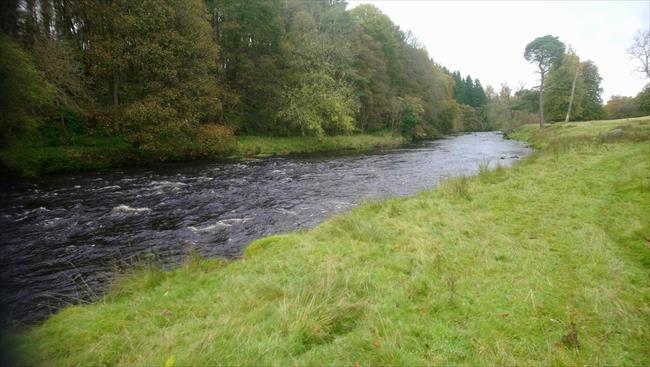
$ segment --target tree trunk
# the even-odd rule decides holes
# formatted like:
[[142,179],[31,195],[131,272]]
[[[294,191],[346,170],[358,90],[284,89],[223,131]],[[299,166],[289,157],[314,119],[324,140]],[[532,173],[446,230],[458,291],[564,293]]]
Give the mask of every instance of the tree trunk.
[[568,110],[565,118],[565,122],[566,124],[569,120],[571,112],[575,94],[575,91],[576,83],[579,71],[579,62],[576,63],[576,68],[575,73],[572,84],[571,94],[570,96]]
[[543,98],[544,92],[544,71],[540,69],[540,74],[541,78],[539,96],[539,106],[540,124],[540,128],[544,128],[544,106],[543,102],[544,102]]

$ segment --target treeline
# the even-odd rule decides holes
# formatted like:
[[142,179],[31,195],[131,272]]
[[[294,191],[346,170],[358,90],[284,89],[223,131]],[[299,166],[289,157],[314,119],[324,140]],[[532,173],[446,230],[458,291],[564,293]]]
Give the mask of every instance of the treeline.
[[3,0],[0,43],[0,139],[4,145],[32,137],[44,138],[52,144],[75,144],[75,137],[82,135],[126,136],[137,149],[159,151],[188,144],[208,150],[225,149],[233,133],[259,135],[303,135],[318,136],[387,130],[419,139],[477,126],[462,121],[485,101],[485,94],[478,80],[456,80],[458,76],[437,65],[410,32],[404,32],[372,5],[362,5],[347,11],[345,2],[334,0],[305,1],[293,0],[250,1],[228,0]]
[[470,75],[468,75],[463,79],[459,71],[456,71],[451,74],[455,83],[454,85],[453,96],[458,103],[470,106],[475,108],[479,108],[483,106],[487,103],[487,99],[485,91],[483,88],[479,79],[472,79]]
[[199,1],[160,1],[36,0],[5,0],[3,5],[0,73],[2,77],[2,141],[7,144],[25,138],[45,137],[51,144],[74,144],[77,134],[127,135],[134,146],[154,151],[199,140],[207,148],[219,149],[229,130],[214,124],[221,109],[216,70],[217,66],[218,47],[212,40],[212,33],[203,4]]
[[650,83],[645,86],[643,90],[634,97],[615,95],[611,97],[604,107],[604,111],[608,118],[615,119],[637,117],[650,115]]
[[479,79],[473,79],[469,74],[463,79],[459,71],[455,71],[450,74],[454,81],[453,98],[459,105],[458,111],[458,116],[455,120],[454,131],[473,131],[490,130],[494,129],[493,121],[489,120],[485,107],[487,103],[487,98],[486,93],[481,84]]

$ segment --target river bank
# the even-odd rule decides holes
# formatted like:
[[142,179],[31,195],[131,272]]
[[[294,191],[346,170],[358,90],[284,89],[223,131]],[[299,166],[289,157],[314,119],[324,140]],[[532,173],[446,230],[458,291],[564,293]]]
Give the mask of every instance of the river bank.
[[337,213],[354,207],[368,200],[379,200],[414,194],[429,189],[450,177],[477,174],[481,165],[510,165],[531,152],[518,141],[505,140],[499,132],[483,132],[457,135],[431,141],[423,141],[403,148],[363,153],[271,157],[230,162],[210,161],[183,162],[85,173],[46,176],[0,183],[0,227],[12,235],[4,240],[0,257],[0,278],[4,279],[0,293],[0,305],[6,305],[5,317],[12,324],[36,324],[64,306],[97,300],[105,291],[117,269],[131,268],[142,261],[153,261],[158,266],[180,264],[191,249],[207,257],[238,258],[247,244],[268,235],[310,228]]
[[358,134],[350,135],[315,137],[266,137],[238,136],[230,147],[218,153],[205,151],[203,146],[197,145],[188,151],[187,147],[177,147],[171,146],[162,154],[156,154],[136,148],[123,137],[100,137],[80,136],[75,139],[75,145],[67,146],[50,146],[40,141],[28,141],[3,149],[0,153],[0,171],[8,175],[30,177],[48,174],[95,171],[123,167],[143,166],[168,162],[177,162],[201,159],[206,160],[234,160],[285,155],[342,152],[359,152],[400,147],[407,143],[407,139],[399,135],[383,134]]
[[541,130],[527,125],[510,136],[531,142],[540,152],[510,169],[483,170],[478,177],[450,180],[439,188],[410,197],[369,203],[331,219],[312,230],[268,237],[254,242],[239,261],[204,260],[192,255],[184,266],[165,272],[145,268],[117,283],[109,294],[97,304],[66,308],[40,326],[5,340],[18,359],[29,365],[286,365],[454,365],[459,364],[536,365],[643,365],[649,363],[648,354],[650,288],[648,284],[650,221],[649,143],[650,118],[640,120],[559,124]]

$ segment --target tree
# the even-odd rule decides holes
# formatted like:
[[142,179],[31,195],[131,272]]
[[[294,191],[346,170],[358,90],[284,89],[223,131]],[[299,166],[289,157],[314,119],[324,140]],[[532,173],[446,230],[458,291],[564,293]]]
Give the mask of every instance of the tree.
[[603,90],[601,86],[602,77],[600,75],[597,67],[594,62],[588,60],[580,64],[582,83],[584,89],[582,101],[582,113],[576,117],[580,120],[593,120],[603,118],[605,115],[602,104],[603,102],[601,96]]
[[360,5],[349,12],[360,28],[356,33],[357,37],[357,59],[355,63],[355,85],[361,104],[360,126],[373,128],[382,127],[417,137],[434,136],[451,130],[456,111],[456,105],[453,100],[454,78],[449,73],[432,61],[428,53],[412,35],[401,31],[385,14],[372,5]]
[[129,46],[136,43],[131,37],[139,35],[133,24],[135,20],[131,13],[134,4],[126,0],[118,0],[109,2],[86,0],[80,0],[81,11],[84,15],[83,24],[83,42],[87,44],[86,60],[88,64],[90,74],[96,83],[96,90],[105,91],[100,86],[104,85],[108,86],[108,95],[104,94],[102,99],[107,100],[116,108],[120,103],[120,95],[121,83],[124,79],[129,66]]
[[297,86],[283,90],[280,100],[280,106],[277,116],[278,121],[287,127],[285,131],[290,132],[299,131],[302,136],[321,136],[326,134],[349,133],[354,129],[354,116],[357,111],[357,105],[351,90],[347,84],[338,84],[325,70],[315,70],[303,74]]
[[421,98],[416,97],[410,97],[410,96],[403,99],[402,117],[402,127],[401,125],[402,134],[406,136],[417,137],[418,133],[418,126],[421,126],[423,122],[422,119],[425,112]]
[[208,125],[215,122],[228,124],[240,133],[271,135],[288,134],[319,135],[390,129],[394,132],[421,138],[451,131],[460,111],[458,103],[474,106],[485,105],[485,92],[477,79],[463,78],[459,72],[453,74],[436,63],[412,33],[404,32],[376,7],[363,4],[348,11],[343,0],[138,0],[5,0],[0,7],[0,30],[13,41],[28,60],[25,72],[42,79],[42,90],[34,89],[37,93],[49,90],[47,108],[32,102],[30,124],[19,123],[14,126],[40,126],[29,131],[54,144],[74,143],[75,134],[112,134],[126,137],[139,149],[156,150],[175,139],[190,141]]
[[617,119],[634,117],[638,117],[643,115],[637,102],[636,98],[631,97],[614,95],[607,103],[604,108],[607,118],[612,119]]
[[403,60],[401,56],[405,38],[404,34],[400,31],[399,27],[394,24],[390,18],[373,5],[363,4],[352,9],[351,13],[356,22],[361,25],[366,32],[382,46],[383,55],[385,56],[389,77],[394,87],[399,88],[403,86]]
[[38,127],[42,121],[43,111],[53,107],[54,89],[43,77],[36,67],[29,53],[16,42],[0,33],[0,92],[0,141],[0,145],[6,145]]
[[472,106],[474,105],[474,82],[470,75],[467,75],[467,76],[464,81],[465,94],[466,102],[465,104]]
[[79,122],[86,118],[85,109],[93,106],[86,85],[87,83],[78,54],[68,40],[64,39],[58,40],[47,37],[38,37],[31,48],[37,66],[42,72],[44,77],[53,88],[53,94],[56,107],[56,113],[46,118],[57,124],[47,124],[49,139],[57,144],[63,138],[66,144],[74,144],[73,130],[78,130],[79,126],[69,126],[68,120]]
[[634,38],[633,44],[628,48],[627,52],[631,58],[638,60],[641,64],[636,70],[638,72],[642,74],[645,79],[650,79],[650,30],[643,31],[639,30]]
[[467,90],[466,85],[459,71],[455,71],[452,75],[453,79],[455,83],[454,85],[453,96],[456,101],[461,104],[468,104],[467,99]]
[[392,103],[391,98],[395,98],[395,92],[389,79],[387,61],[383,54],[382,46],[359,25],[354,41],[356,53],[354,62],[355,76],[353,80],[361,106],[358,118],[358,126],[363,130],[376,130],[388,127],[393,122],[397,121],[397,117],[393,118],[393,107],[399,109],[400,103]]
[[289,44],[289,61],[287,65],[289,69],[287,83],[283,86],[277,116],[277,120],[281,125],[286,127],[285,133],[299,131],[301,135],[309,135],[320,136],[327,134],[348,133],[354,129],[354,117],[358,109],[358,102],[353,94],[351,86],[337,70],[336,53],[329,48],[335,46],[328,42],[327,34],[320,32],[316,20],[307,10],[301,9],[292,15],[287,36],[287,40]]
[[539,97],[540,127],[544,127],[544,83],[546,75],[552,66],[560,62],[565,50],[565,45],[556,37],[549,35],[538,37],[527,45],[525,49],[524,56],[526,60],[532,63],[536,63],[540,76]]
[[545,116],[552,121],[568,121],[568,116],[573,120],[581,121],[598,119],[604,116],[601,96],[602,92],[601,83],[602,79],[599,74],[597,66],[591,61],[580,62],[579,58],[575,53],[571,52],[564,55],[562,63],[553,67],[547,76],[545,95]]
[[488,98],[487,104],[479,109],[477,115],[480,119],[481,124],[479,126],[483,129],[495,129],[507,132],[513,131],[517,127],[527,123],[534,123],[537,119],[538,96],[536,91],[526,90],[523,86],[512,96],[512,90],[506,83],[502,83],[498,94],[492,92],[488,93],[490,86],[486,87],[486,94]]
[[472,99],[470,105],[474,107],[480,107],[484,106],[487,102],[487,97],[485,92],[479,80],[480,79],[475,79],[471,92]]
[[539,114],[539,90],[521,88],[515,92],[514,96],[515,96],[512,107],[514,111],[524,111],[536,114]]
[[650,115],[650,83],[644,87],[644,88],[635,98],[637,104],[638,104],[640,112],[645,115]]
[[[216,76],[217,47],[213,40],[205,6],[201,0],[182,1],[172,0],[161,2],[150,0],[132,1],[128,0],[98,1],[85,0],[80,3],[82,11],[85,15],[82,32],[86,46],[86,61],[92,78],[99,93],[96,97],[110,113],[126,113],[125,119],[118,117],[114,119],[118,130],[138,131],[143,123],[156,126],[175,119],[184,119],[192,123],[216,120],[219,104]],[[147,114],[160,117],[159,112],[167,119],[146,118]]]
[[501,84],[501,89],[499,93],[499,101],[506,107],[507,111],[507,115],[510,120],[514,119],[511,98],[511,94],[512,90],[511,89],[506,82]]
[[289,12],[294,12],[295,2],[277,1],[205,0],[210,14],[213,32],[220,49],[219,58],[219,81],[222,86],[223,118],[236,128],[237,132],[252,133],[270,133],[274,132],[269,124],[277,112],[277,104],[286,75],[284,71],[287,54],[285,34],[285,22]]
[[[581,113],[584,90],[583,81],[581,75],[579,58],[575,53],[571,52],[564,55],[561,63],[555,65],[548,73],[546,77],[544,96],[544,114],[547,121],[560,121],[565,120],[568,111],[569,105],[573,105],[571,114],[575,117]],[[570,101],[573,89],[573,102]],[[575,89],[573,87],[574,78],[576,82]]]
[[462,78],[460,72],[456,71],[454,73],[446,73],[451,76],[454,82],[453,95],[454,100],[460,104],[462,104],[477,108],[483,106],[487,103],[487,99],[486,92],[478,79],[474,79],[468,74],[466,78]]
[[576,85],[580,71],[580,64],[576,63],[573,80],[572,83],[571,92],[569,100],[569,103],[567,111],[565,118],[565,123],[569,122],[570,117],[575,96]]
[[[20,44],[23,51],[30,53],[30,62],[44,80],[50,91],[52,106],[46,109],[39,109],[39,128],[38,133],[48,138],[48,143],[60,143],[64,137],[66,143],[72,143],[73,140],[66,122],[66,118],[79,122],[84,114],[81,105],[88,108],[87,87],[84,79],[85,74],[81,59],[81,52],[71,40],[70,35],[62,31],[67,27],[58,14],[68,10],[73,0],[30,0],[18,1],[10,0],[2,3],[2,31]],[[31,133],[37,133],[35,129]]]
[[402,49],[403,67],[403,85],[398,90],[401,96],[408,101],[410,97],[416,97],[420,99],[424,110],[419,123],[416,127],[414,136],[421,138],[434,136],[450,131],[454,117],[453,84],[453,78],[432,61],[426,50],[414,43],[410,45],[404,45]]

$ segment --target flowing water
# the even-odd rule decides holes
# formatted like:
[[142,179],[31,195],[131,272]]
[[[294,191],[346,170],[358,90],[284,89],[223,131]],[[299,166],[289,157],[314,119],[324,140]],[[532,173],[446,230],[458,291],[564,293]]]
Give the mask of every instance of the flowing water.
[[481,164],[508,166],[531,151],[520,143],[504,139],[499,132],[465,134],[422,143],[410,148],[362,155],[309,158],[271,158],[238,163],[208,163],[170,164],[152,168],[49,177],[34,180],[2,182],[0,198],[0,229],[2,236],[0,251],[0,295],[4,312],[4,321],[16,325],[36,322],[65,305],[95,299],[106,289],[117,269],[143,261],[169,265],[183,260],[191,250],[197,250],[206,257],[237,257],[248,243],[262,236],[313,226],[333,214],[353,207],[364,200],[374,200],[415,193],[434,186],[446,178],[477,173]]

